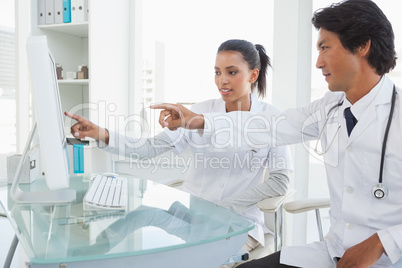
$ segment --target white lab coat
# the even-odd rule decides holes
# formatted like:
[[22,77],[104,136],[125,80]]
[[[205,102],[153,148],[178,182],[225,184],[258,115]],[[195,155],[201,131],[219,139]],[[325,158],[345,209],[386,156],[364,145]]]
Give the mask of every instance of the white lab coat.
[[[183,185],[183,190],[207,200],[216,203],[225,198],[254,187],[260,184],[264,181],[264,172],[278,172],[283,171],[288,175],[292,169],[292,163],[289,148],[285,146],[274,148],[264,148],[235,152],[217,152],[212,149],[213,145],[206,139],[202,138],[197,131],[191,131],[180,129],[177,131],[165,131],[175,144],[174,152],[180,155],[189,145],[192,152],[192,158],[190,170]],[[248,233],[264,246],[264,233],[271,232],[265,227],[263,213],[254,205],[246,210],[243,215],[256,222],[256,227]],[[220,98],[206,101],[193,105],[192,110],[197,113],[211,112],[216,113],[226,113],[225,102]],[[278,110],[269,104],[260,101],[251,94],[251,106],[250,111],[255,112],[260,112],[268,110]]]
[[[325,120],[329,110],[345,99],[344,93],[329,92],[322,98],[303,108],[292,109],[276,114],[268,111],[261,114],[269,123],[262,124],[259,120],[252,120],[252,113],[228,113],[225,120],[215,114],[204,114],[206,127],[203,134],[205,138],[213,136],[213,140],[218,144],[227,143],[231,136],[224,130],[228,123],[241,120],[242,124],[233,124],[231,131],[241,133],[241,129],[245,129],[246,121],[251,128],[257,128],[260,132],[237,134],[233,138],[235,144],[234,149],[242,148],[249,149],[252,142],[271,146],[277,144],[283,145],[317,139],[323,129],[320,140],[323,151],[328,150],[324,157],[331,202],[330,214],[331,228],[324,241],[302,246],[284,247],[281,254],[281,263],[303,267],[336,267],[334,257],[341,257],[346,249],[361,242],[377,232],[386,252],[374,267],[402,267],[402,123],[401,90],[397,88],[396,104],[387,142],[384,167],[383,184],[390,190],[387,199],[379,200],[372,197],[371,188],[378,183],[382,144],[390,109],[393,84],[385,75],[376,87],[380,87],[375,99],[364,112],[348,138],[343,113],[345,102],[339,108],[334,108],[325,125]],[[316,143],[311,142],[313,148]]]
[[[165,130],[164,133],[168,136],[158,137],[166,140],[159,140],[163,149],[155,149],[150,139],[127,137],[109,130],[109,145],[103,149],[111,153],[120,154],[129,156],[133,153],[143,157],[153,157],[171,149],[179,155],[189,146],[191,150],[191,155],[189,171],[183,185],[183,190],[202,198],[215,203],[233,195],[255,187],[264,181],[264,171],[278,174],[283,172],[283,176],[288,176],[292,170],[292,163],[289,148],[285,146],[274,148],[264,148],[235,152],[215,152],[209,140],[201,137],[197,131],[189,131],[181,128],[176,131]],[[264,214],[255,205],[245,210],[242,214],[255,222],[255,228],[248,233],[261,244],[264,245],[264,233],[271,232],[264,226]],[[221,99],[213,99],[193,105],[192,110],[197,113],[208,112],[226,113],[225,102]],[[251,112],[258,112],[270,110],[278,111],[274,107],[257,99],[251,94]]]

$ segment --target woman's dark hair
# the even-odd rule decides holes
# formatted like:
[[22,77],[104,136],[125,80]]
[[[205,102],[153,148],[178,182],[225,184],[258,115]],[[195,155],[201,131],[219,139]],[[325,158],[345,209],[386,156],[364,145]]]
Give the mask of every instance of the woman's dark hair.
[[263,98],[266,94],[266,82],[267,70],[268,66],[271,67],[270,59],[267,54],[263,46],[258,44],[255,45],[245,40],[233,39],[224,42],[220,45],[218,49],[218,53],[222,51],[234,51],[238,52],[242,54],[243,58],[248,64],[250,70],[259,69],[259,75],[257,80],[251,86],[252,92],[257,85],[258,88],[258,93],[259,97]]
[[347,0],[316,11],[313,16],[312,23],[317,30],[321,28],[337,34],[343,46],[354,54],[359,47],[366,45],[369,40],[372,42],[368,56],[368,63],[375,69],[377,74],[382,75],[392,70],[396,64],[396,55],[394,41],[394,33],[390,22],[378,6],[370,0]]

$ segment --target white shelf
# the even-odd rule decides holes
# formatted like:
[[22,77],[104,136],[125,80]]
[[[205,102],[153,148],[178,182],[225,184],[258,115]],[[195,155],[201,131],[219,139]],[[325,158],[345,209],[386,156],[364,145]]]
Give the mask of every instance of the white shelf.
[[40,25],[37,27],[43,30],[47,30],[62,33],[80,37],[88,37],[88,22],[86,21],[84,22],[70,23],[56,24]]
[[65,79],[61,80],[57,80],[59,85],[88,85],[89,83],[89,79]]

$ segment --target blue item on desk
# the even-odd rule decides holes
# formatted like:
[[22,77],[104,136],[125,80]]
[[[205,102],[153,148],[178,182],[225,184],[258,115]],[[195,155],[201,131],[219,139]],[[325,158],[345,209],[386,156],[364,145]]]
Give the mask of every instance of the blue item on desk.
[[74,163],[74,173],[84,173],[84,144],[75,144],[73,145]]
[[69,166],[70,174],[77,173],[83,173],[85,172],[84,165],[84,146],[89,144],[89,140],[84,140],[73,138],[67,138],[68,149],[69,159]]

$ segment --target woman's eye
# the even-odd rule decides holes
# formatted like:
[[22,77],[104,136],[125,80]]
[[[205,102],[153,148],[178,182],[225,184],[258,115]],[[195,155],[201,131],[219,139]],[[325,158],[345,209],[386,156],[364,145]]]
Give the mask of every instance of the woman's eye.
[[232,71],[228,73],[231,75],[234,75],[238,72],[236,71]]
[[215,75],[220,75],[220,72],[219,71],[215,71]]

